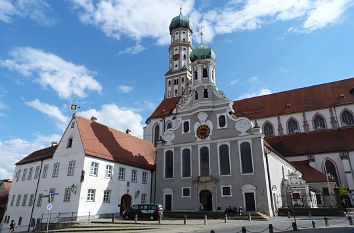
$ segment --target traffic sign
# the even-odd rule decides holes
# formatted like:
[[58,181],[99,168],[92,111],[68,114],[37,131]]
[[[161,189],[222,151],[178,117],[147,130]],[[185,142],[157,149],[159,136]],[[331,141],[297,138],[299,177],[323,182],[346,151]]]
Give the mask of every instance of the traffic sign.
[[53,206],[50,202],[47,206],[47,210],[50,211],[52,208]]

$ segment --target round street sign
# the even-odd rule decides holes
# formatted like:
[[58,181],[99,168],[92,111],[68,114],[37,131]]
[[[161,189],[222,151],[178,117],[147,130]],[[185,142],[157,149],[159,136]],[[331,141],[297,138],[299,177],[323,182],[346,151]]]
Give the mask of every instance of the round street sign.
[[47,210],[49,210],[49,212],[52,208],[53,206],[50,202],[47,206]]

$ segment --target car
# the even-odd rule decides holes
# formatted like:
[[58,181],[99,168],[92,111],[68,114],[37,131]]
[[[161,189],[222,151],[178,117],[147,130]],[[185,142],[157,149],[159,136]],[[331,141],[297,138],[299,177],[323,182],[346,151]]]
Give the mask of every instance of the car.
[[138,215],[138,219],[143,219],[155,220],[159,219],[160,215],[162,218],[163,213],[163,209],[161,204],[137,204],[135,205],[134,205],[127,210],[123,212],[122,217],[125,219],[135,219],[135,215],[137,214]]

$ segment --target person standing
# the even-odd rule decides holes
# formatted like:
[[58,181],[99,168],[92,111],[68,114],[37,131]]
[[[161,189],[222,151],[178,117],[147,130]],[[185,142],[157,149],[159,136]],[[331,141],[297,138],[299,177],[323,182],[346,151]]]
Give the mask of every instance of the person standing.
[[15,232],[15,227],[16,225],[13,219],[10,224],[9,232]]

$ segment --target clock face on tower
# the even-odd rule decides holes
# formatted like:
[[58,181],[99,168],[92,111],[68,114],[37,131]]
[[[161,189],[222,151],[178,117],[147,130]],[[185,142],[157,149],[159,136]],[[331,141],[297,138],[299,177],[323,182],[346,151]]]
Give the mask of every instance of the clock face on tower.
[[210,130],[209,126],[205,124],[201,124],[198,128],[197,127],[196,134],[199,139],[204,139],[208,138],[210,134]]

